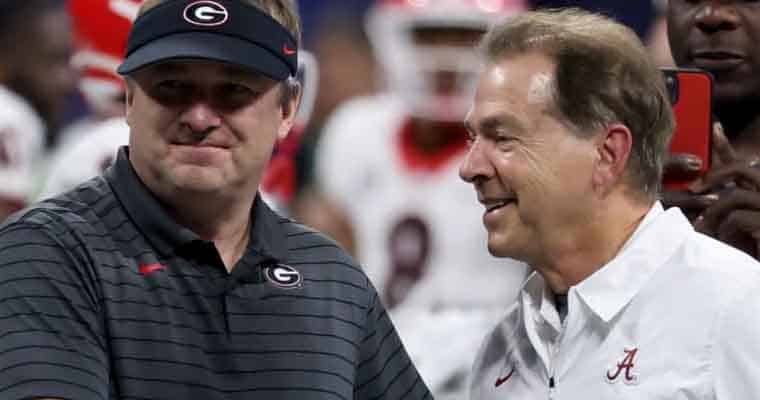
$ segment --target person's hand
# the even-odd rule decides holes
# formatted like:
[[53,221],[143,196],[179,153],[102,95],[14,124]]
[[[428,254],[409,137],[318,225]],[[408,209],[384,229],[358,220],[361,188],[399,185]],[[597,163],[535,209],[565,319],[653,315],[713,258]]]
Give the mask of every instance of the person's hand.
[[714,160],[713,168],[703,177],[690,185],[689,192],[703,196],[711,196],[714,200],[696,217],[695,226],[697,230],[735,247],[756,258],[760,257],[760,159],[739,159],[721,129],[716,129],[713,136]]
[[[760,163],[756,160],[750,161],[740,160],[712,171],[706,175],[704,179],[696,184],[694,190],[714,190],[718,188],[723,188],[717,196],[715,203],[707,207],[697,218],[695,222],[695,228],[701,232],[716,238],[749,254],[757,259],[760,255]],[[727,186],[727,182],[734,185]]]
[[[696,193],[689,190],[671,190],[664,188],[662,195],[662,201],[666,208],[677,206],[692,220],[718,199],[713,193]],[[678,153],[680,154],[670,154],[666,160],[664,173],[667,178],[682,181],[687,181],[691,179],[697,179],[702,165],[702,160],[697,156],[690,154]]]
[[[717,200],[717,196],[713,193],[708,193],[691,191],[687,188],[674,190],[665,187],[662,194],[662,202],[666,208],[675,206],[680,208],[688,218],[692,221]],[[679,153],[669,153],[664,166],[664,180],[669,181],[686,182],[698,180],[704,161],[694,154]],[[722,126],[716,122],[713,126],[713,139],[718,135],[722,136]],[[713,153],[712,158],[713,162],[718,161],[721,156]],[[723,151],[726,149],[722,148],[719,150]]]

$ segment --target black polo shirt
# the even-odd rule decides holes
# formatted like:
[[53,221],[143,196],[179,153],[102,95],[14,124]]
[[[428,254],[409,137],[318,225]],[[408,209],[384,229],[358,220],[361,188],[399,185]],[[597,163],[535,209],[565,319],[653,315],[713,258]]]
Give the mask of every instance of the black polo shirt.
[[421,399],[431,397],[406,353],[376,293],[361,269],[332,240],[274,213],[262,200],[254,202],[250,245],[231,273],[227,272],[213,243],[201,240],[195,233],[177,224],[142,183],[129,163],[126,150],[122,148],[115,164],[103,176],[90,180],[72,191],[22,211],[0,227],[0,399],[47,397],[70,399]]

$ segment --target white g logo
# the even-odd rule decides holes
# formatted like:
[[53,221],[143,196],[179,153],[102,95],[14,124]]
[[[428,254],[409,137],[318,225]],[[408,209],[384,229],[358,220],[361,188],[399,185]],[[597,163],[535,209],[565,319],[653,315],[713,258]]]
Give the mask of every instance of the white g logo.
[[190,4],[184,9],[183,16],[186,21],[192,24],[200,26],[217,26],[223,24],[228,20],[229,14],[226,8],[216,2],[208,0],[200,0]]
[[271,283],[281,288],[297,288],[301,286],[303,279],[299,271],[292,267],[284,264],[275,264],[265,267],[264,274],[265,278]]

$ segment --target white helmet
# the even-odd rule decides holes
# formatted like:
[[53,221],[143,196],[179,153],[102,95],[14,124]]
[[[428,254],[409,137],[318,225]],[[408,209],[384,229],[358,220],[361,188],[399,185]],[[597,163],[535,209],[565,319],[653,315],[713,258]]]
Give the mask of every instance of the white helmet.
[[[527,0],[378,0],[369,12],[367,22],[367,32],[379,62],[384,71],[388,89],[400,96],[406,103],[412,116],[435,121],[461,121],[470,105],[475,83],[475,77],[480,61],[476,55],[474,44],[425,44],[415,42],[415,32],[421,29],[446,29],[485,32],[492,23],[525,10]],[[441,86],[435,77],[444,72],[450,82]]]
[[123,105],[119,105],[119,99],[123,97],[124,89],[123,79],[117,74],[116,69],[123,60],[129,31],[141,5],[143,0],[69,0],[68,5],[78,46],[74,61],[75,65],[83,70],[79,88],[88,102],[99,114],[123,113]]

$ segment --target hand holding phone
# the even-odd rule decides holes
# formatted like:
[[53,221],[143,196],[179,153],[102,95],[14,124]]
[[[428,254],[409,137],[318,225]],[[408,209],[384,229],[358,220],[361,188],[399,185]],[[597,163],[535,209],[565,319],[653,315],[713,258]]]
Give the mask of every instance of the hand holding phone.
[[666,174],[663,180],[665,188],[671,190],[685,190],[691,181],[706,173],[709,169],[711,164],[712,138],[712,103],[713,83],[711,75],[705,71],[693,69],[673,69],[665,68],[661,70],[665,76],[666,83],[676,121],[676,128],[670,144],[670,152],[672,157],[677,157],[688,154],[698,157],[702,164],[693,174]]

